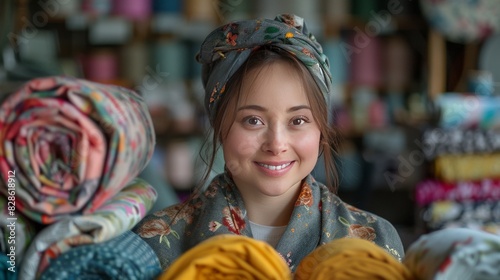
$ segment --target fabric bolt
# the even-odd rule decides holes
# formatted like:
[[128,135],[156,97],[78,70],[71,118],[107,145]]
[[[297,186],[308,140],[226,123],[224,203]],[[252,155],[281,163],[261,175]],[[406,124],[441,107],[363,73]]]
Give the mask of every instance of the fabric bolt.
[[[127,185],[129,181],[137,176],[151,158],[155,143],[154,129],[147,107],[140,96],[133,91],[120,87],[95,83],[68,77],[56,76],[32,80],[7,98],[0,107],[0,173],[5,183],[9,169],[16,171],[16,208],[31,219],[44,224],[49,224],[66,218],[72,214],[91,214]],[[6,188],[0,188],[1,193],[6,194]]]
[[460,129],[448,129],[434,128],[424,132],[422,136],[422,141],[419,145],[427,160],[432,160],[439,156],[444,155],[482,154],[496,152],[500,151],[500,130]]
[[423,207],[437,201],[449,200],[458,202],[471,201],[487,201],[500,200],[500,180],[496,179],[484,179],[477,181],[459,181],[455,183],[448,183],[433,179],[427,179],[418,183],[415,188],[415,201],[419,207]]
[[[253,237],[242,197],[234,183],[227,173],[223,173],[214,178],[209,186],[204,192],[196,194],[183,204],[179,204],[154,213],[143,219],[133,230],[147,242],[157,254],[163,269],[167,268],[183,253],[205,240],[213,236],[231,233],[244,236]],[[356,237],[372,241],[389,252],[397,259],[401,259],[404,253],[400,238],[392,225],[385,220],[373,214],[358,209],[343,202],[324,185],[316,181],[310,174],[305,179],[287,227],[276,247],[277,252],[286,260],[289,267],[294,271],[300,261],[317,247],[338,238],[347,237]]]
[[211,121],[213,121],[218,103],[225,90],[226,83],[245,62],[253,50],[266,46],[276,47],[292,54],[306,66],[327,100],[330,91],[332,78],[330,72],[328,58],[324,54],[321,46],[307,28],[303,18],[290,14],[280,14],[274,20],[266,19],[248,20],[229,23],[216,29],[208,35],[202,44],[197,59],[202,65],[202,78],[205,91],[205,104]]
[[104,243],[87,245],[74,248],[63,254],[53,261],[41,276],[39,280],[59,280],[82,279],[107,279],[148,280],[153,279],[161,273],[160,264],[154,253],[146,243],[134,233],[128,231],[121,235]]
[[38,233],[33,241],[31,246],[26,250],[26,257],[22,264],[20,276],[24,279],[33,279],[41,274],[50,264],[55,259],[60,255],[75,248],[86,244],[101,243],[107,241],[120,235],[134,227],[142,218],[144,218],[155,202],[157,194],[153,187],[141,179],[137,178],[132,181],[121,191],[112,198],[108,200],[98,209],[91,214],[79,216],[72,216],[65,220],[61,220],[48,226]]
[[434,173],[436,178],[448,182],[467,181],[480,180],[486,178],[496,179],[495,178],[500,179],[500,153],[495,154],[483,155],[446,155],[437,157],[434,161]]
[[26,250],[35,236],[37,229],[37,224],[30,220],[20,213],[15,210],[15,204],[2,195],[0,195],[0,245],[1,253],[10,254],[10,248],[13,244],[15,248],[14,252],[17,263],[21,262],[24,256]]
[[408,269],[404,265],[393,258],[393,256],[372,242],[367,240],[356,238],[340,238],[321,246],[316,249],[302,260],[297,269],[294,280],[324,280],[329,279],[344,280],[363,279],[408,280],[415,279]]
[[475,230],[460,228],[443,230],[423,235],[408,248],[406,256],[403,263],[420,279],[425,279],[442,280],[449,279],[472,280],[487,280],[500,279],[500,236],[487,233]]
[[500,200],[488,201],[481,201],[475,202],[471,201],[459,202],[448,200],[431,203],[422,211],[422,218],[427,228],[434,231],[440,229],[462,227],[480,230],[498,234],[500,234],[498,230],[500,227]]
[[290,270],[285,262],[275,250],[269,244],[248,237],[231,234],[225,234],[212,237],[204,241],[186,252],[178,259],[158,278],[159,280],[208,279],[214,280],[217,279],[268,279],[281,280],[292,279]]

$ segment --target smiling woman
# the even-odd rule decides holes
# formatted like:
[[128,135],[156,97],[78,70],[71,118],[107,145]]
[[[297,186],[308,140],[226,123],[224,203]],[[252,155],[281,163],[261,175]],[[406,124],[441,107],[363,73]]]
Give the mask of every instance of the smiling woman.
[[[214,236],[233,233],[270,243],[293,272],[302,259],[322,244],[345,237],[366,239],[381,247],[398,260],[403,257],[403,247],[395,228],[384,219],[346,204],[335,194],[337,175],[333,161],[336,149],[335,134],[328,122],[327,101],[331,86],[329,63],[313,35],[309,33],[302,18],[292,15],[280,15],[274,20],[263,19],[234,22],[218,28],[207,37],[197,58],[203,66],[203,81],[206,95],[205,104],[213,130],[212,148],[208,163],[211,168],[217,149],[222,148],[226,164],[225,172],[213,179],[206,190],[199,189],[184,203],[153,213],[138,224],[134,231],[147,242],[155,252],[164,270],[171,266],[183,253]],[[329,179],[326,185],[316,181],[310,174],[320,156],[324,156]]]

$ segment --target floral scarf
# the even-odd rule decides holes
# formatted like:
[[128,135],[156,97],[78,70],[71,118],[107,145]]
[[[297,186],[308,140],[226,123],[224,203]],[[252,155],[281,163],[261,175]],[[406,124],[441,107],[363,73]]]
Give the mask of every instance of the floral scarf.
[[[358,209],[345,203],[324,185],[316,181],[310,174],[304,181],[290,220],[285,232],[275,248],[293,272],[302,259],[316,248],[333,240],[344,237],[352,237],[365,239],[373,242],[386,250],[398,260],[402,260],[404,252],[401,241],[394,227],[387,221],[373,214]],[[175,205],[151,214],[141,221],[133,230],[149,244],[156,253],[164,270],[184,252],[210,237],[221,234],[234,234],[253,237],[241,194],[228,174],[224,173],[215,178],[204,192],[196,194],[183,204]]]

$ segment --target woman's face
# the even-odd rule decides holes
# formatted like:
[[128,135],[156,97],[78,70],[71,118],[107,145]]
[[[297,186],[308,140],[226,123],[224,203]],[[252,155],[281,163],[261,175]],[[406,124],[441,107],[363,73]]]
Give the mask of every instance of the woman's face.
[[250,71],[243,80],[241,91],[241,97],[236,105],[236,111],[234,120],[226,137],[222,142],[226,165],[240,191],[244,194],[275,196],[298,191],[302,180],[311,172],[315,165],[319,154],[320,131],[318,125],[314,120],[308,99],[300,78],[295,70],[285,62],[276,62],[261,69]]

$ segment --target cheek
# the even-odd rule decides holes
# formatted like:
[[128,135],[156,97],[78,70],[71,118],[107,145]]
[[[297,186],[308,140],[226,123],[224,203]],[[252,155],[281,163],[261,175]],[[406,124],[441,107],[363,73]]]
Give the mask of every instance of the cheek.
[[320,133],[319,131],[315,132],[306,133],[303,135],[296,137],[295,138],[295,148],[297,152],[298,153],[303,156],[307,156],[315,159],[316,160],[319,154],[320,142]]
[[258,134],[245,132],[244,130],[239,130],[235,128],[230,131],[227,137],[223,142],[223,146],[224,156],[227,162],[243,161],[253,156],[258,150],[260,146],[259,138]]

